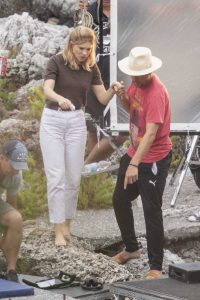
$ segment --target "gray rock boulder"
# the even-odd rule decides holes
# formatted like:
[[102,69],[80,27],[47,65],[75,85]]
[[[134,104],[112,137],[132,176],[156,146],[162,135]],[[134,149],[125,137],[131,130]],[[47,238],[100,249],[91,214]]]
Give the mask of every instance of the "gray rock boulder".
[[0,3],[0,18],[9,16],[15,13],[20,13],[26,11],[30,11],[31,9],[31,1],[17,0],[1,0]]
[[72,20],[73,13],[75,9],[77,4],[77,0],[31,0],[27,1],[21,0],[1,0],[0,3],[0,18],[7,17],[14,14],[14,13],[21,14],[24,12],[28,12],[33,18],[38,18],[38,19],[46,22],[50,17],[57,17],[59,20],[61,24],[66,23],[68,23],[71,18]]
[[10,50],[10,55],[7,74],[7,78],[14,76],[21,82],[25,84],[32,79],[40,79],[43,77],[45,68],[49,57],[59,52],[64,46],[68,37],[70,30],[67,26],[63,26],[47,24],[37,20],[34,20],[28,13],[24,13],[21,15],[15,14],[5,19],[3,24],[0,22],[0,34],[1,38],[0,43],[0,49],[5,49]]
[[2,144],[4,140],[5,141],[10,138],[16,138],[21,140],[25,142],[29,151],[38,151],[39,139],[39,122],[36,120],[23,120],[12,118],[8,118],[10,119],[3,120],[0,124],[0,139]]
[[[0,135],[1,145],[5,141],[10,138],[16,138],[24,141],[27,146],[29,151],[32,151],[38,153],[38,149],[40,149],[39,144],[39,120],[35,119],[31,110],[29,101],[28,100],[28,93],[29,89],[33,89],[36,87],[41,87],[43,83],[43,80],[35,81],[37,80],[32,80],[26,85],[22,87],[16,91],[16,96],[14,100],[14,109],[10,110],[6,112],[2,112],[2,116],[0,124]],[[0,102],[1,106],[1,109],[4,108],[3,103]]]
[[74,13],[75,9],[77,5],[77,1],[75,0],[67,0],[69,1],[63,0],[49,0],[48,7],[49,10],[53,16],[57,17],[60,21],[61,25],[62,24],[66,23],[67,25],[72,25],[72,23],[70,24],[70,20],[71,20]]

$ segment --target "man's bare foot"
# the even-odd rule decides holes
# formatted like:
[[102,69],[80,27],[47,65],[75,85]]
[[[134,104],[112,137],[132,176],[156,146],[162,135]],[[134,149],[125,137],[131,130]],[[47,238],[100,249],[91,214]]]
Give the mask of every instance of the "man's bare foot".
[[148,270],[150,271],[146,274],[145,279],[152,280],[157,279],[161,279],[163,276],[161,271],[157,270]]
[[112,257],[112,260],[118,263],[119,264],[124,264],[128,261],[132,259],[135,259],[140,258],[141,253],[139,252],[141,251],[137,250],[133,252],[131,252],[123,251]]

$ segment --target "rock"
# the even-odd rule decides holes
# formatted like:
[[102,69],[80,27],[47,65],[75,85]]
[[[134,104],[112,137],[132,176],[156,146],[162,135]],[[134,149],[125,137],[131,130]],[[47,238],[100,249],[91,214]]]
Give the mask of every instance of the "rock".
[[7,118],[7,112],[4,106],[2,99],[0,99],[0,123],[6,116]]
[[9,138],[14,138],[19,139],[25,142],[29,151],[38,151],[39,139],[39,122],[36,120],[22,120],[11,118],[10,119],[3,120],[0,124],[0,136],[1,144],[2,144]]
[[90,245],[86,246],[86,243],[80,239],[73,237],[73,244],[66,247],[54,247],[53,240],[50,228],[36,228],[30,231],[30,227],[24,230],[24,236],[22,246],[21,245],[20,257],[21,265],[23,260],[30,261],[32,267],[31,274],[54,276],[58,275],[61,270],[68,273],[73,274],[80,280],[84,280],[89,276],[93,275],[102,283],[106,282],[110,283],[119,280],[124,280],[133,279],[134,275],[129,272],[126,268],[115,263],[108,257],[102,254],[96,254],[90,250]]
[[21,13],[25,11],[30,11],[31,9],[31,1],[17,0],[1,0],[0,3],[0,18],[7,17],[17,12],[17,13]]
[[3,49],[2,51],[0,48],[0,56],[3,56],[10,57],[11,53],[11,51]]
[[[35,89],[33,88],[43,86],[43,81],[42,79],[40,80],[32,80],[27,84],[23,86],[19,89],[18,89],[16,93],[15,104],[16,107],[20,112],[30,110],[30,106],[28,101],[27,98],[29,89]],[[21,114],[18,111],[19,115]]]
[[48,24],[57,25],[59,23],[59,19],[54,17],[50,17],[52,18],[49,18],[47,22]]
[[70,19],[72,19],[73,13],[77,5],[77,0],[31,0],[27,1],[21,0],[14,1],[16,0],[1,0],[0,5],[0,17],[2,18],[7,17],[15,13],[20,14],[24,12],[28,12],[33,18],[37,18],[40,20],[47,22],[47,20],[51,17],[55,17],[59,19],[59,23],[61,24],[69,22]]
[[[53,243],[52,227],[46,224],[45,227],[38,223],[34,224],[28,223],[24,224],[24,235],[20,253],[19,266],[23,266],[23,262],[29,262],[29,274],[47,276],[57,276],[61,270],[71,274],[75,274],[78,279],[82,281],[91,276],[95,276],[101,283],[110,283],[118,281],[138,279],[142,279],[149,269],[148,262],[146,244],[146,238],[139,238],[139,241],[142,246],[141,255],[142,253],[141,259],[131,260],[125,265],[119,265],[111,260],[111,258],[100,253],[98,254],[94,252],[95,248],[91,240],[86,242],[86,240],[73,236],[73,243],[65,247],[55,247]],[[168,250],[166,250],[164,260],[164,269],[167,274],[168,271],[168,264],[182,262],[182,259]]]
[[0,33],[1,37],[0,44],[0,49],[5,50],[9,50],[11,53],[8,62],[7,78],[15,76],[19,82],[25,84],[32,79],[40,79],[44,76],[44,72],[48,58],[63,49],[70,31],[70,30],[67,26],[63,26],[48,24],[35,20],[26,12],[21,15],[16,14],[5,19],[5,23],[0,26]]

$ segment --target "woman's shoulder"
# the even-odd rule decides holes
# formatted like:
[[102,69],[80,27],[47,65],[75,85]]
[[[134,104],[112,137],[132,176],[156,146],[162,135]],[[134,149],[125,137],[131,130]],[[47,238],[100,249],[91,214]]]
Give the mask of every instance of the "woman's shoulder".
[[96,62],[92,67],[91,65],[91,70],[94,72],[99,72],[99,68]]
[[49,60],[52,61],[53,61],[58,64],[63,63],[64,63],[64,59],[63,56],[61,52],[60,52],[56,54],[52,56],[51,56]]

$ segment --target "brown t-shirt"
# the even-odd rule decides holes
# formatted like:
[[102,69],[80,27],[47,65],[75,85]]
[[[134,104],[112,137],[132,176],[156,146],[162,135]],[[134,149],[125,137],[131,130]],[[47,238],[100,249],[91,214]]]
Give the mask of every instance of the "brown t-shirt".
[[[76,109],[80,109],[81,107],[85,106],[87,97],[88,90],[90,89],[91,85],[99,85],[103,84],[98,66],[95,64],[91,69],[91,71],[85,71],[82,67],[78,70],[72,70],[65,62],[62,54],[58,54],[53,56],[50,58],[46,69],[45,80],[50,79],[56,80],[55,81],[54,91],[58,94],[68,99],[75,105]],[[59,105],[53,101],[46,99],[47,105],[51,105],[55,106]]]

